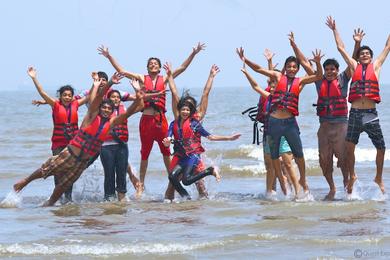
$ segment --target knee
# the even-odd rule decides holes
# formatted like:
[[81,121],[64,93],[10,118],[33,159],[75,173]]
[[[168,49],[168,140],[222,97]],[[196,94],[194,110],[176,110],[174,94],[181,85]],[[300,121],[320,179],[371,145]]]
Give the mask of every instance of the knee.
[[384,156],[385,152],[386,149],[384,149],[380,148],[382,149],[377,149],[377,154],[383,156]]
[[182,181],[183,185],[188,186],[192,184],[191,182],[186,179],[188,178],[183,178]]

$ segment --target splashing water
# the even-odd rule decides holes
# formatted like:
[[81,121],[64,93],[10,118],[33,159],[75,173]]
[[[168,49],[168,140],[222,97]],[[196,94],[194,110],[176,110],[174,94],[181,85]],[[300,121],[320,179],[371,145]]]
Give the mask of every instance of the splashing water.
[[0,204],[0,208],[15,208],[20,207],[22,202],[22,198],[20,194],[19,194],[14,191],[10,191],[4,199]]

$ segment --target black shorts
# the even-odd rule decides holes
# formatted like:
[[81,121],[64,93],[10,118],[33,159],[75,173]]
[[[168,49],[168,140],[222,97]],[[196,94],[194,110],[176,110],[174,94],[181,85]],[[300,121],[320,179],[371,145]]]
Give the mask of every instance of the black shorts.
[[351,143],[357,144],[359,140],[360,135],[363,131],[367,133],[372,142],[377,149],[385,149],[385,144],[376,109],[359,109],[351,108],[349,115],[348,126],[346,138],[346,141],[353,142]]

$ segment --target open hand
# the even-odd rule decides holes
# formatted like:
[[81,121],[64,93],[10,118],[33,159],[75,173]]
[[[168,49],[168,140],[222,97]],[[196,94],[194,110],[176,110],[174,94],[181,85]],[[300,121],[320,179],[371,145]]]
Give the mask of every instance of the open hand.
[[166,62],[163,66],[163,67],[166,72],[167,76],[171,76],[172,74],[172,64],[170,62]]
[[220,71],[219,67],[217,65],[213,64],[210,70],[210,75],[214,77],[216,76],[216,73],[217,75]]
[[324,54],[321,55],[321,50],[317,49],[314,51],[316,52],[312,52],[313,56],[313,58],[308,61],[312,61],[318,64],[319,63],[321,62],[321,58],[324,57]]
[[202,43],[198,42],[197,46],[193,47],[193,53],[197,54],[198,53],[202,50],[204,50],[206,46],[204,43]]
[[326,25],[333,31],[336,30],[336,23],[334,19],[333,20],[332,16],[328,16],[326,21]]
[[102,55],[107,58],[110,56],[109,52],[108,47],[105,47],[104,45],[100,45],[102,46],[99,46],[97,50],[98,50],[99,54]]
[[360,43],[365,35],[364,31],[362,29],[358,28],[354,30],[354,34],[353,37],[354,41]]
[[121,74],[117,72],[115,72],[111,78],[110,81],[114,84],[119,84],[121,79],[123,79],[124,76]]

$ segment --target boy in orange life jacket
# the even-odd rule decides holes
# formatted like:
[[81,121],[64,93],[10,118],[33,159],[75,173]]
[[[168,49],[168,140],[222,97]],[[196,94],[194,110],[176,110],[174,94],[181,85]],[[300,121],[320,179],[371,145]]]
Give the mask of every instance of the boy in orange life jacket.
[[[140,183],[138,179],[134,174],[132,171],[132,169],[128,163],[127,171],[129,178],[133,185],[136,190],[140,189]],[[119,93],[121,97],[121,101],[134,101],[135,99],[135,95],[123,91],[119,91]],[[80,94],[72,96],[74,100],[78,100],[79,103],[81,99],[86,100],[90,97],[89,96],[90,89],[82,91]],[[44,100],[34,100],[33,99],[32,104],[37,106],[49,104]],[[72,188],[69,188],[69,190],[65,192],[65,196],[66,200],[64,200],[65,202],[71,200],[71,192]],[[61,150],[66,147],[65,145],[62,149],[55,149],[57,150],[53,151],[53,155],[57,155]],[[92,72],[92,78],[93,80],[96,76],[98,79],[98,73],[96,72]],[[96,160],[98,156],[96,156],[96,158],[91,159],[90,164],[91,164]],[[108,93],[111,92],[109,88]],[[61,96],[61,92],[60,90],[60,94]],[[72,103],[74,103],[73,100]]]
[[116,72],[109,82],[103,77],[94,80],[93,87],[90,96],[90,105],[78,132],[66,148],[57,155],[50,158],[38,169],[28,177],[19,181],[13,186],[15,191],[19,192],[32,181],[39,178],[45,178],[49,176],[54,175],[58,177],[58,182],[49,200],[43,206],[52,206],[60,197],[79,177],[86,168],[90,160],[100,151],[101,145],[105,137],[114,126],[121,123],[133,114],[143,109],[143,93],[137,90],[137,100],[127,109],[125,113],[115,117],[111,117],[114,108],[114,104],[108,100],[103,101],[103,97],[109,87],[113,84],[118,84],[121,77]]
[[[196,111],[193,116],[193,117],[199,121],[202,121],[206,114],[208,105],[208,100],[209,94],[211,90],[215,76],[220,72],[218,65],[213,64],[210,69],[209,75],[204,88],[202,94],[201,100],[199,106],[196,107]],[[180,98],[177,90],[175,84],[171,85],[170,83],[169,87],[171,92],[172,98],[172,111],[177,111],[177,106],[179,102]],[[207,198],[208,194],[203,179],[201,179],[195,183],[199,194],[199,198]],[[174,157],[170,164],[170,169],[169,171],[170,173],[177,164],[177,157]],[[171,192],[166,192],[166,199],[173,200],[174,198],[174,190]],[[196,103],[196,101],[193,97],[189,96],[184,96],[189,102]],[[166,71],[170,70],[171,66],[168,62],[163,66]],[[196,170],[202,171],[202,168],[197,167]]]
[[[165,94],[155,99],[145,100],[145,109],[143,110],[143,114],[140,120],[141,157],[140,170],[140,180],[142,187],[137,197],[140,197],[144,189],[144,184],[146,172],[148,164],[148,158],[155,140],[158,144],[163,157],[164,163],[168,172],[171,159],[169,148],[165,147],[162,143],[163,138],[167,136],[168,128],[168,124],[165,115]],[[142,83],[145,87],[145,92],[152,92],[165,90],[165,83],[167,82],[167,78],[160,75],[161,63],[158,58],[149,58],[147,64],[148,75],[144,75],[126,71],[116,61],[109,53],[108,48],[102,46],[98,48],[99,53],[109,59],[110,62],[116,70],[127,77],[136,79]],[[196,54],[205,48],[204,44],[198,43],[189,56],[178,69],[173,71],[173,77],[176,77],[186,70],[192,61]],[[170,184],[168,187],[165,196],[167,198],[172,194],[173,188]]]
[[[171,142],[171,137],[174,136],[174,157],[172,161],[177,163],[169,174],[169,180],[182,197],[189,197],[188,192],[184,189],[180,183],[180,177],[184,185],[190,185],[203,178],[209,175],[214,175],[218,182],[221,179],[219,173],[212,167],[210,167],[205,170],[198,169],[196,175],[195,173],[196,169],[204,167],[200,157],[204,150],[201,144],[201,135],[212,141],[235,140],[239,138],[241,134],[237,134],[230,136],[218,136],[209,134],[197,119],[193,117],[196,112],[196,100],[192,97],[190,98],[183,96],[178,103],[176,108],[173,109],[175,120],[171,123],[167,137],[163,139],[163,144],[167,147],[169,147]],[[164,68],[165,68],[167,72],[168,82],[173,89],[176,89],[171,69],[168,63]]]
[[[329,193],[325,196],[324,200],[333,200],[336,192],[336,187],[333,180],[333,155],[338,159],[337,165],[342,171],[344,188],[347,188],[349,176],[349,171],[347,165],[345,149],[345,138],[347,131],[347,122],[348,112],[347,101],[348,83],[350,79],[350,71],[348,68],[339,75],[339,63],[334,59],[328,59],[323,63],[324,75],[322,79],[315,82],[318,95],[318,99],[315,105],[317,108],[317,115],[319,116],[320,126],[317,134],[318,138],[319,162],[324,176],[329,186]],[[295,41],[293,31],[289,35],[290,43],[296,56],[308,75],[314,75],[315,72],[310,63],[298,47]],[[359,27],[354,33],[353,37],[355,42],[353,56],[355,59],[357,50],[360,48],[360,43],[365,34]]]
[[[44,100],[44,102],[50,105],[52,109],[53,126],[53,134],[51,139],[52,143],[52,147],[51,148],[53,156],[58,154],[68,145],[70,140],[75,136],[78,130],[78,107],[86,103],[88,99],[85,97],[78,100],[73,100],[74,90],[70,85],[63,86],[58,90],[59,96],[58,100],[48,95],[44,90],[37,78],[36,68],[30,67],[28,69],[28,74],[31,78],[39,94]],[[65,193],[65,198],[62,200],[64,203],[72,201],[72,184]],[[55,184],[59,183],[55,175],[54,180]]]
[[312,83],[322,78],[321,57],[321,51],[313,52],[313,57],[312,61],[316,62],[317,70],[316,75],[305,76],[301,78],[295,77],[299,69],[299,64],[296,58],[292,56],[286,59],[284,66],[285,75],[277,71],[269,70],[265,69],[249,60],[245,57],[243,47],[236,50],[241,60],[255,71],[269,77],[276,78],[278,84],[272,99],[272,107],[269,119],[269,130],[268,137],[270,141],[271,156],[276,175],[281,183],[283,194],[287,193],[286,188],[282,174],[279,158],[279,149],[281,136],[285,136],[293,153],[294,157],[299,169],[300,175],[299,183],[307,193],[309,190],[306,180],[305,169],[305,163],[299,129],[295,116],[299,115],[298,107],[299,95],[305,85]]
[[350,173],[350,178],[348,186],[348,193],[352,193],[354,183],[357,178],[355,171],[355,154],[354,156],[355,147],[358,142],[361,132],[365,131],[368,135],[377,150],[376,159],[376,175],[374,181],[379,187],[383,194],[385,189],[382,177],[385,149],[385,144],[379,121],[378,114],[376,110],[376,103],[380,103],[379,86],[378,80],[381,68],[390,50],[390,35],[388,36],[385,47],[381,54],[373,62],[373,51],[367,46],[361,46],[357,53],[358,61],[355,60],[346,52],[344,44],[336,28],[335,20],[329,15],[326,24],[333,32],[338,50],[348,65],[352,78],[348,100],[351,104],[351,108],[349,116],[346,140],[346,146],[348,158],[348,166]]

